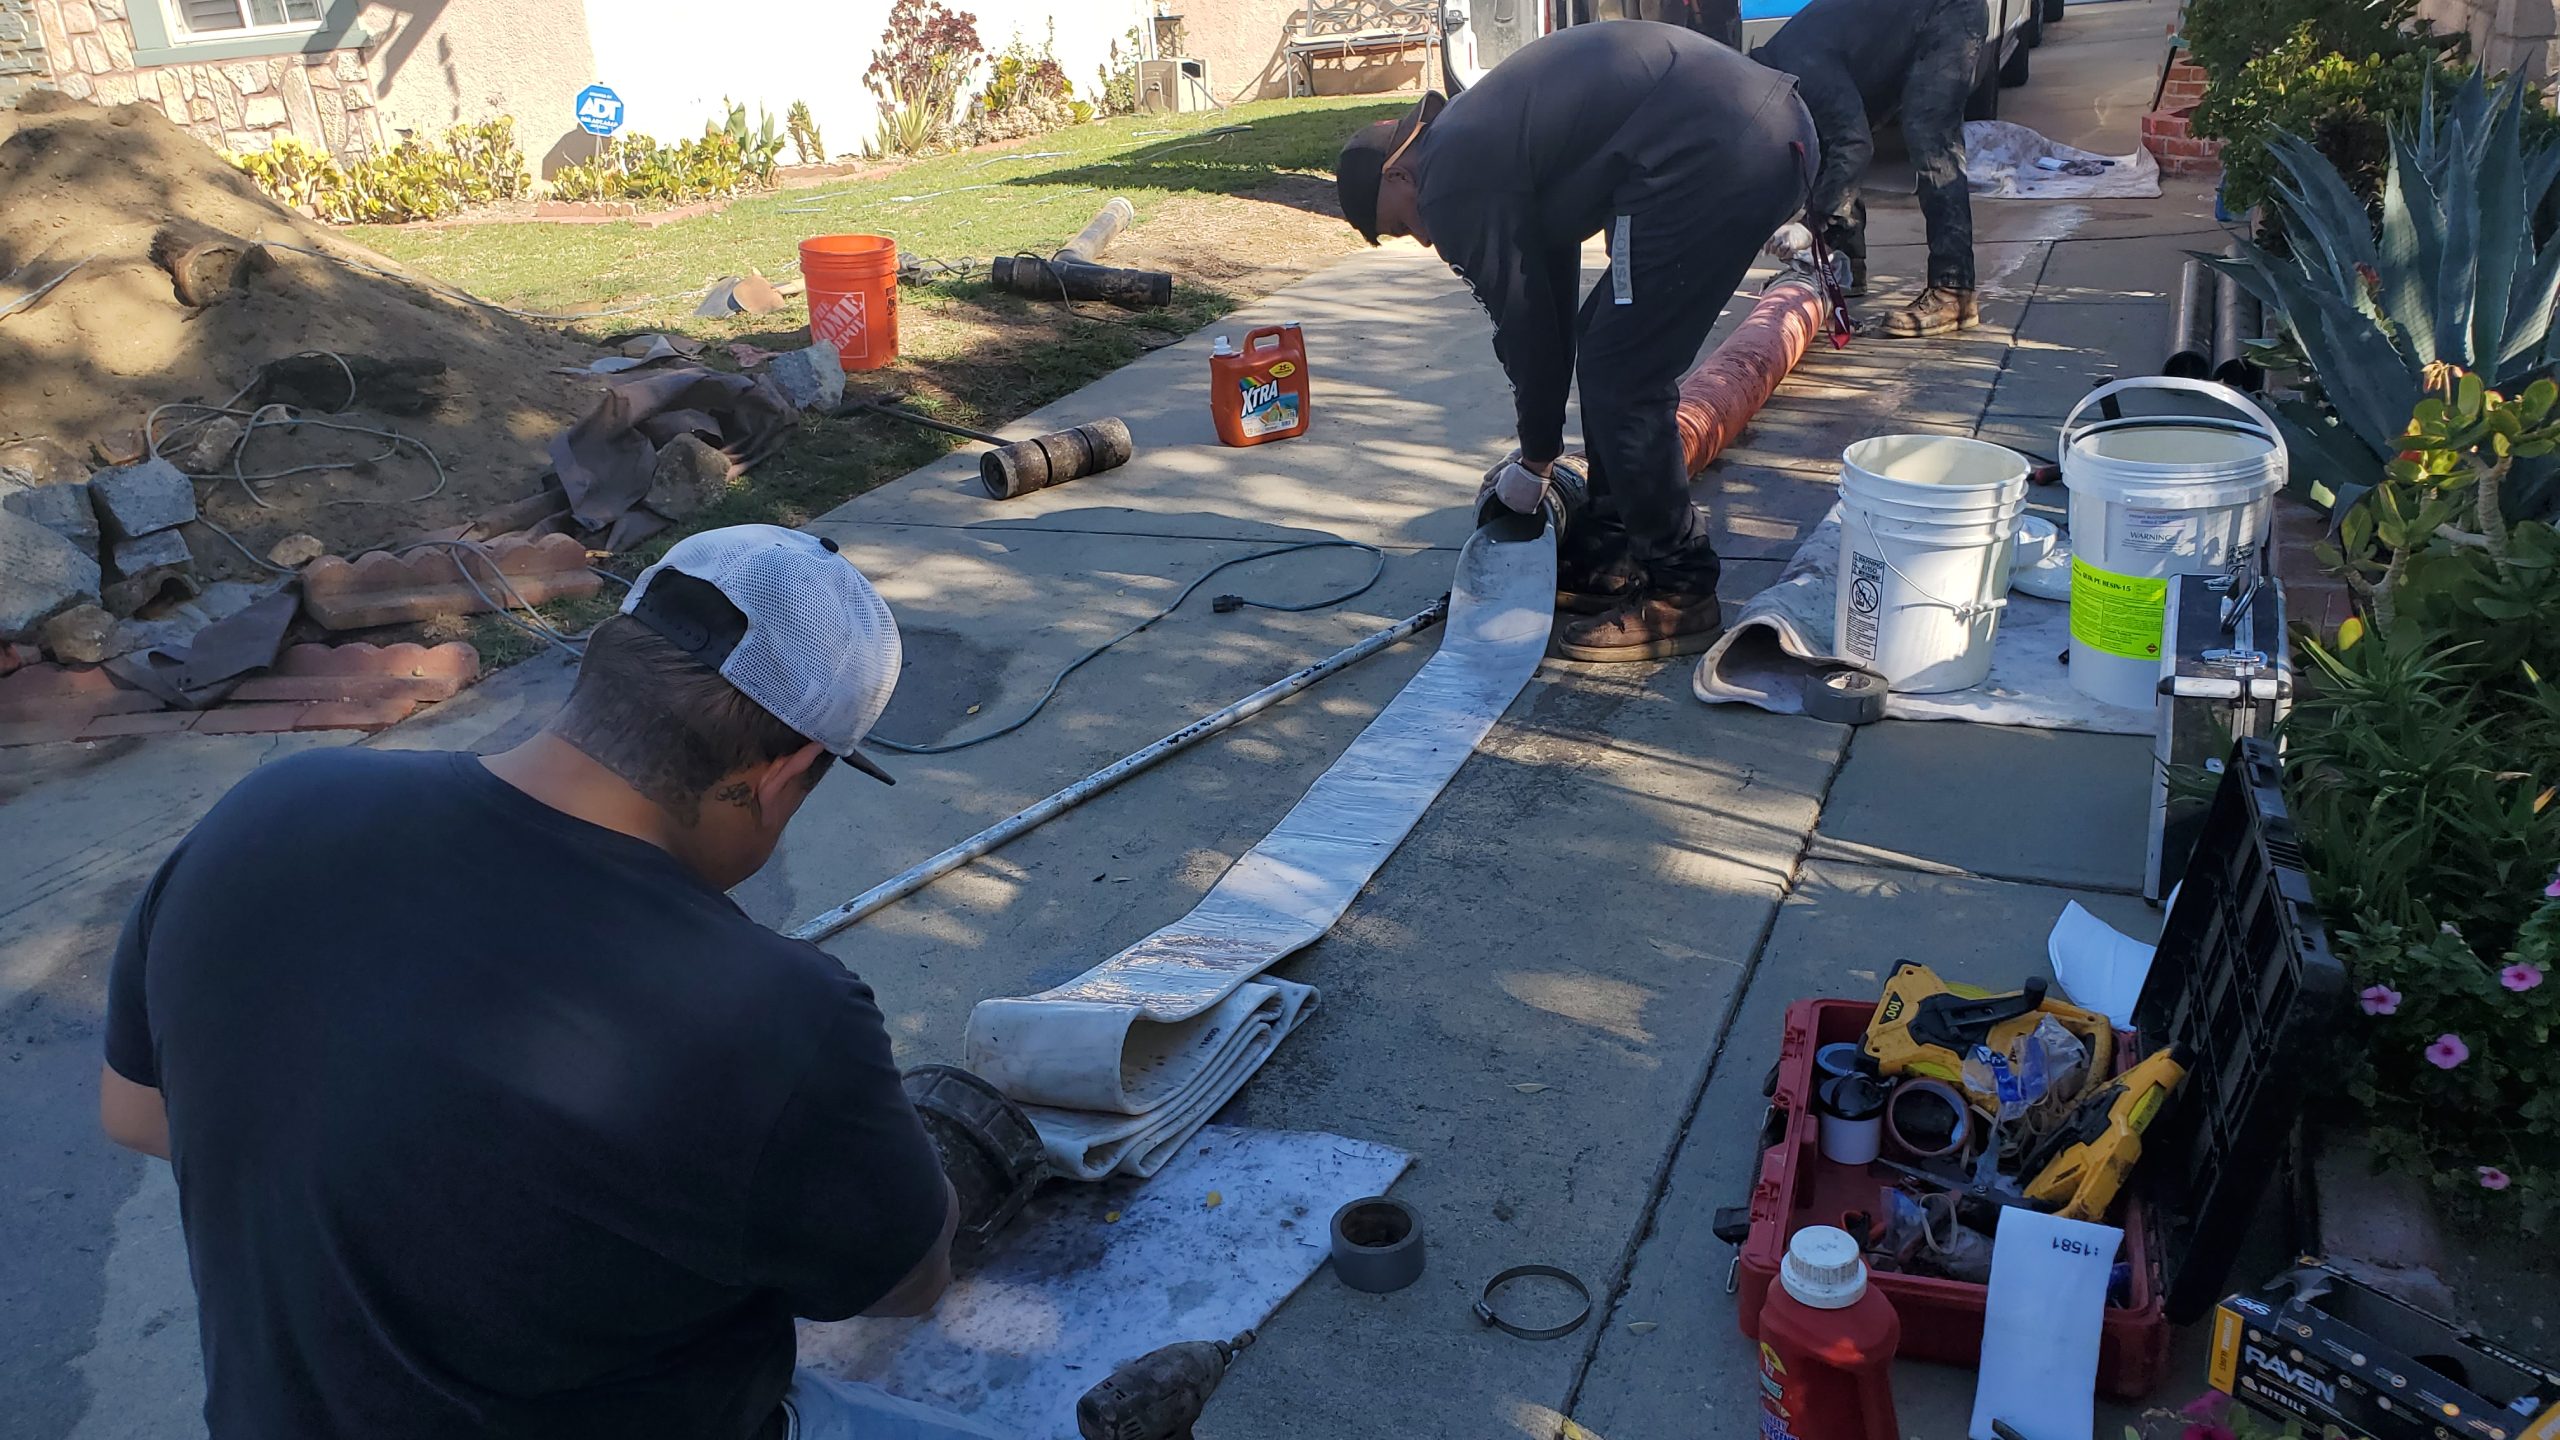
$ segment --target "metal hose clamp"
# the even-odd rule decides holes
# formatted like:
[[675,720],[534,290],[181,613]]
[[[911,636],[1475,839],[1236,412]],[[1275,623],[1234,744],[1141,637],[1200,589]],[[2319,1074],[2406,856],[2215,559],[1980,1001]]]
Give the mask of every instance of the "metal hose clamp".
[[[1527,1264],[1507,1269],[1490,1278],[1472,1309],[1482,1324],[1502,1330],[1518,1338],[1535,1341],[1555,1339],[1572,1333],[1586,1322],[1593,1309],[1591,1291],[1577,1276],[1559,1267],[1541,1264]],[[1533,1277],[1559,1280],[1572,1288],[1582,1301],[1581,1309],[1563,1324],[1543,1328],[1530,1328],[1504,1319],[1494,1307],[1495,1292],[1513,1281]]]

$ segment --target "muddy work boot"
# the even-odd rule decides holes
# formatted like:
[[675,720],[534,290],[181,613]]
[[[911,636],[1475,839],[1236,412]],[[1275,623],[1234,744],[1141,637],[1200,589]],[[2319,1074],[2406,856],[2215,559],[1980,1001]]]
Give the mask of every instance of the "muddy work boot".
[[1697,653],[1708,650],[1722,630],[1721,606],[1713,594],[1688,594],[1645,587],[1626,602],[1597,615],[1563,624],[1553,641],[1552,653],[1568,659],[1601,663],[1647,661]]
[[1555,608],[1560,612],[1578,615],[1596,615],[1632,599],[1641,587],[1645,573],[1632,557],[1622,554],[1586,568],[1567,565],[1560,568]]
[[1902,338],[1914,338],[1949,334],[1977,326],[1980,318],[1976,292],[1970,289],[1953,289],[1933,286],[1925,289],[1907,306],[1884,313],[1879,328],[1881,334]]

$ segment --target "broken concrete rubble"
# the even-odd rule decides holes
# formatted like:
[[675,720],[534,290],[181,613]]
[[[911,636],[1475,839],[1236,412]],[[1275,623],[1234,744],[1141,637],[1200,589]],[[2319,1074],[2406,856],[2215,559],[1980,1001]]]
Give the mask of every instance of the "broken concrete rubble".
[[175,451],[171,458],[179,468],[191,474],[209,474],[220,473],[230,468],[231,458],[246,431],[241,421],[228,416],[217,416],[206,424]]
[[297,532],[283,537],[270,548],[267,557],[269,563],[289,569],[299,568],[326,553],[325,543],[309,533]]
[[767,371],[802,412],[832,413],[842,401],[846,379],[835,344],[821,341],[803,349],[774,356]]
[[681,434],[659,449],[654,465],[651,485],[643,503],[651,510],[670,519],[682,519],[724,495],[731,476],[731,464],[718,448],[692,434]]
[[175,529],[164,529],[113,543],[108,556],[110,573],[118,580],[132,578],[154,569],[184,569],[190,566],[193,558],[182,533]]
[[116,617],[97,604],[80,604],[47,620],[39,631],[39,644],[60,662],[98,665],[132,648]]
[[23,471],[0,471],[0,505],[58,534],[85,549],[95,549],[102,533],[86,482],[39,483],[28,486],[16,485],[9,477]]
[[128,539],[163,531],[198,518],[195,490],[187,475],[164,458],[152,457],[135,464],[111,467],[92,476],[88,486],[97,511],[110,537]]
[[45,620],[75,605],[99,602],[102,575],[96,560],[80,547],[51,530],[11,510],[0,507],[0,639],[30,639]]

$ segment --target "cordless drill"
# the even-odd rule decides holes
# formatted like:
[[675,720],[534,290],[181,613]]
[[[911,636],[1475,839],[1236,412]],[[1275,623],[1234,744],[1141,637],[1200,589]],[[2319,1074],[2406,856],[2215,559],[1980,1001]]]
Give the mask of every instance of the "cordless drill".
[[1193,1428],[1237,1353],[1254,1343],[1255,1332],[1248,1330],[1231,1341],[1193,1341],[1164,1346],[1125,1365],[1080,1397],[1075,1410],[1079,1435],[1085,1440],[1191,1440]]

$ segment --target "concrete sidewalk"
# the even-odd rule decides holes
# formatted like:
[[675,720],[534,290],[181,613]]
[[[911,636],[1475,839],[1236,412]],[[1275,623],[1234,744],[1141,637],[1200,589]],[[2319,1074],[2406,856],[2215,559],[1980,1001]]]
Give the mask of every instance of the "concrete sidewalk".
[[[1706,1235],[1706,1213],[1741,1197],[1777,1013],[1797,995],[1862,992],[1900,954],[2008,984],[2040,961],[2042,931],[2068,894],[2137,929],[2142,742],[1933,724],[1862,731],[1694,702],[1686,662],[1660,667],[1546,666],[1341,926],[1282,973],[1324,988],[1324,1005],[1223,1118],[1379,1139],[1418,1157],[1396,1192],[1421,1214],[1432,1250],[1425,1280],[1396,1296],[1359,1296],[1321,1274],[1276,1316],[1201,1428],[1219,1440],[1321,1434],[1548,1440],[1564,1415],[1606,1440],[1753,1433],[1748,1357],[1720,1288],[1731,1253]],[[1209,594],[1301,601],[1358,579],[1367,556],[1315,551],[1234,567],[1180,612],[1075,674],[1043,717],[1013,736],[946,757],[888,757],[896,788],[831,778],[741,903],[768,923],[791,925],[1059,786],[1428,602],[1444,590],[1479,472],[1510,446],[1511,408],[1477,308],[1436,258],[1395,244],[1349,261],[1009,427],[1024,434],[1118,413],[1141,447],[1126,469],[1005,504],[984,498],[967,455],[924,469],[815,521],[880,584],[906,632],[908,670],[880,732],[910,742],[961,738],[1012,717],[1060,667],[1222,561],[1300,539],[1342,536],[1387,551],[1377,586],[1332,610],[1212,614]],[[192,1308],[166,1171],[107,1152],[90,1115],[104,949],[135,886],[200,808],[268,751],[182,740],[22,763],[0,842],[36,878],[0,877],[0,1010],[11,1066],[0,1151],[24,1161],[0,1264],[0,1400],[33,1437],[197,1434]],[[1887,429],[1976,433],[2039,452],[2093,376],[2147,369],[2179,250],[2219,243],[2207,193],[2178,182],[2158,201],[1978,205],[1987,323],[1957,340],[1819,351],[1700,485],[1737,602],[1765,584],[1831,502],[1840,447]],[[953,1059],[972,1002],[1056,983],[1178,915],[1272,824],[1430,653],[1427,636],[1359,667],[1107,795],[830,942],[879,992],[906,1063]],[[2097,150],[2131,150],[2174,6],[2166,0],[2073,7],[2004,115]],[[1215,444],[1204,392],[1210,335],[1295,319],[1309,335],[1317,423],[1304,439],[1236,451]],[[1467,1308],[1486,1275],[1533,1260],[1571,1268],[1603,1297],[1593,1325],[1540,1345],[1481,1330]],[[546,717],[568,672],[539,660],[375,743],[496,749]],[[1880,296],[1914,284],[1922,253],[1906,176],[1873,182]],[[1905,1432],[1956,1435],[1968,1377],[1911,1377]]]

